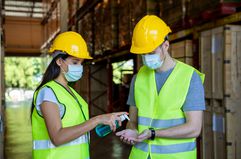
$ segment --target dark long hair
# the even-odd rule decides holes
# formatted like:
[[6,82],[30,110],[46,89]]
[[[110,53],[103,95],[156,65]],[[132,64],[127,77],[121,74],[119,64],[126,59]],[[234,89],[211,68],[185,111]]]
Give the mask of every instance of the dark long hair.
[[[36,88],[35,92],[37,91],[44,85],[48,82],[52,80],[53,80],[59,76],[60,72],[60,68],[57,64],[56,61],[59,57],[60,58],[64,60],[70,56],[67,54],[60,54],[58,55],[52,59],[51,63],[48,66],[44,74],[41,82],[37,88]],[[33,113],[34,105],[34,98],[33,98],[31,110],[31,114]]]

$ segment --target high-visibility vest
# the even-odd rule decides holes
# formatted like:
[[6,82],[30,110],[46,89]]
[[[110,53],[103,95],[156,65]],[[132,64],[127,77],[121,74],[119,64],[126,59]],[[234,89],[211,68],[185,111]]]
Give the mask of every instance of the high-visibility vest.
[[[138,111],[138,132],[140,133],[146,129],[150,128],[159,129],[164,129],[172,127],[186,123],[184,111],[183,113],[182,108],[185,101],[189,88],[191,79],[194,71],[196,71],[204,82],[204,75],[196,70],[192,67],[181,62],[177,61],[176,65],[168,78],[158,94],[155,79],[155,72],[144,65],[139,71],[136,78],[134,89],[135,100]],[[161,138],[156,137],[153,141],[151,140],[146,140],[133,146],[129,159],[147,159],[148,155],[150,155],[151,159],[196,159],[196,139],[194,138],[181,139]]]
[[[32,124],[33,146],[33,159],[89,159],[89,141],[88,143],[89,138],[88,133],[85,134],[76,139],[73,140],[65,144],[59,146],[55,146],[51,141],[47,130],[45,122],[42,116],[37,112],[35,107],[32,116]],[[46,87],[52,89],[59,103],[65,107],[65,112],[61,120],[63,128],[68,127],[74,126],[83,123],[89,119],[88,105],[87,104],[74,89],[70,88],[74,95],[70,94],[65,87],[55,81],[51,81],[47,83],[41,88]],[[34,95],[34,104],[36,108],[36,97],[40,91],[36,91]]]

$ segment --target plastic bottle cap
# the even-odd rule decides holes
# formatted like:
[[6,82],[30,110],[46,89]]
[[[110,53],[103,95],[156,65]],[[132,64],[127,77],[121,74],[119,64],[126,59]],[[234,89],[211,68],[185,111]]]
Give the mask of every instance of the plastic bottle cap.
[[130,120],[128,116],[129,115],[124,114],[125,118],[129,121]]
[[125,119],[130,120],[128,116],[125,114],[124,114],[120,116],[121,120],[122,121],[127,120]]

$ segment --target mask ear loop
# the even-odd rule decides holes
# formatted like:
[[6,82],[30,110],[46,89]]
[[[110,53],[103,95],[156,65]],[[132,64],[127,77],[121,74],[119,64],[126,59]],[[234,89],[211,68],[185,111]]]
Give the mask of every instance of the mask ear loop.
[[[60,68],[63,72],[64,74],[68,73],[60,66],[59,65]],[[68,68],[68,64],[66,64],[65,59],[64,61],[61,57],[61,59],[67,66]]]

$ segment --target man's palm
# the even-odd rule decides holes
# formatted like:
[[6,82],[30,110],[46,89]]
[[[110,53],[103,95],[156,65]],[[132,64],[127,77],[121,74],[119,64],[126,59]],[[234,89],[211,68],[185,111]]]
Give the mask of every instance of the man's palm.
[[125,138],[132,139],[137,139],[138,137],[138,132],[134,130],[128,129],[121,131],[116,133],[117,136],[121,136]]

